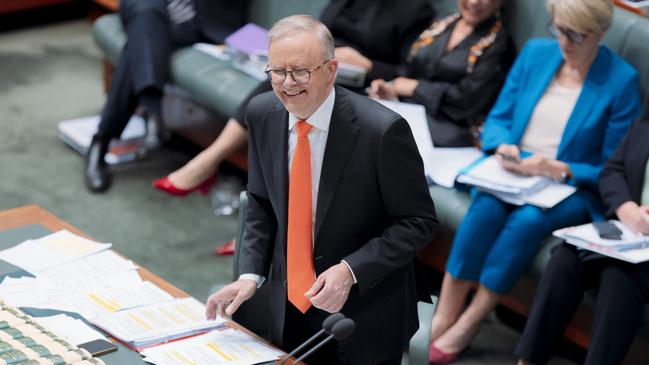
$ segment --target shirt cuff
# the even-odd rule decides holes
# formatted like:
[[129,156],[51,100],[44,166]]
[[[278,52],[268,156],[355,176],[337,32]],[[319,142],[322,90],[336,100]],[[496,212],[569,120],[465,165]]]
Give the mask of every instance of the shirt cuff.
[[341,260],[342,263],[346,265],[349,270],[351,274],[353,279],[353,283],[356,284],[357,284],[357,280],[355,275],[349,264],[344,260]]
[[239,277],[239,279],[247,279],[255,281],[257,284],[257,288],[261,287],[265,281],[265,277],[263,277],[259,275],[250,273],[245,273],[247,274],[241,274]]

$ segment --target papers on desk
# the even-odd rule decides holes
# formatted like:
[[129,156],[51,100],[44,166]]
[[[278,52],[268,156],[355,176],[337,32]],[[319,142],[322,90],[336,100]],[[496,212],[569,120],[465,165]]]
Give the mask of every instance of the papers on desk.
[[110,248],[112,244],[106,243],[99,243],[76,235],[66,230],[62,230],[36,240],[28,240],[20,244],[8,249],[0,251],[0,259],[1,259],[33,273],[58,265],[72,261]]
[[600,238],[596,230],[592,224],[585,224],[580,226],[563,228],[553,232],[554,236],[564,239],[567,243],[617,259],[633,263],[637,263],[649,261],[649,236],[640,235],[634,233],[619,221],[610,221],[618,226],[623,233],[620,240],[612,240]]
[[188,364],[233,365],[247,365],[273,361],[279,358],[283,353],[270,347],[242,332],[234,329],[227,329],[222,331],[214,331],[200,336],[147,349],[141,352],[145,361],[159,365],[184,365]]
[[73,318],[64,314],[60,314],[52,316],[36,318],[36,321],[71,343],[77,345],[100,339],[106,339],[102,334],[91,327],[81,320]]
[[202,333],[216,328],[225,326],[226,321],[221,318],[211,321],[205,319],[205,306],[193,298],[182,298],[162,303],[158,303],[129,309],[103,315],[93,319],[92,323],[108,332],[113,336],[132,348],[137,350],[193,335],[198,333]]

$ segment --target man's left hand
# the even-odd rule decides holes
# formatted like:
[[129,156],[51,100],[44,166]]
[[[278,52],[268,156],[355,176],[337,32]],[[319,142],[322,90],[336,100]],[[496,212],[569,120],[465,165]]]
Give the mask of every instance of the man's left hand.
[[332,313],[339,312],[342,308],[346,301],[353,283],[353,277],[348,267],[343,262],[333,266],[318,276],[314,284],[304,295],[309,298],[313,306],[319,309]]

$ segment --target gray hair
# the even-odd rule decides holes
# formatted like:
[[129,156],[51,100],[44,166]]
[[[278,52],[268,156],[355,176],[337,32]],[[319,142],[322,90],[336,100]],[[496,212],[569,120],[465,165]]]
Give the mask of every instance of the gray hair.
[[268,34],[269,44],[276,40],[282,39],[302,31],[313,32],[317,37],[319,39],[326,59],[334,59],[334,49],[335,49],[333,37],[327,27],[322,23],[313,17],[306,15],[294,15],[282,19],[276,22],[269,31]]
[[611,0],[547,0],[547,7],[553,18],[555,18],[578,32],[588,33],[592,32],[597,33],[604,33],[609,27],[611,23],[613,15],[613,5]]

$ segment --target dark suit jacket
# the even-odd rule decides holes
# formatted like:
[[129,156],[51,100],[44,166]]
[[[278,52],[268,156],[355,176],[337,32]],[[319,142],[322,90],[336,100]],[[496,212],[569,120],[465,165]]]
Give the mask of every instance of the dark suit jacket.
[[[329,28],[335,38],[336,46],[350,46],[372,60],[373,68],[367,76],[366,81],[370,81],[378,78],[393,79],[397,66],[404,61],[412,43],[419,34],[431,23],[434,13],[429,0],[403,0],[399,1],[389,0],[331,0],[320,16],[321,21]],[[342,16],[346,9],[356,5],[366,7],[366,12],[355,22],[351,22],[346,18]]]
[[601,195],[607,209],[607,216],[615,217],[615,211],[619,206],[628,201],[633,201],[640,204],[641,196],[644,182],[646,165],[649,158],[649,107],[643,117],[637,120],[630,128],[623,140],[607,162],[600,175],[599,186]]
[[236,30],[244,25],[247,17],[248,5],[248,0],[227,1],[219,0],[194,0],[196,5],[197,19],[200,31],[206,38],[215,43],[220,44],[224,43],[225,38]]
[[[412,260],[416,253],[432,240],[437,222],[433,205],[423,172],[423,165],[407,122],[402,117],[369,99],[336,86],[336,97],[323,162],[314,229],[314,264],[317,275],[344,259],[351,267],[358,281],[341,311],[356,322],[356,333],[340,343],[353,364],[369,364],[394,356],[406,348],[409,339],[418,327],[415,289]],[[240,260],[240,273],[254,273],[268,278],[271,286],[271,340],[280,346],[282,342],[287,294],[286,287],[286,251],[288,184],[287,150],[288,132],[288,114],[273,92],[268,92],[255,97],[248,106],[246,116],[249,143],[248,188],[249,203]]]

